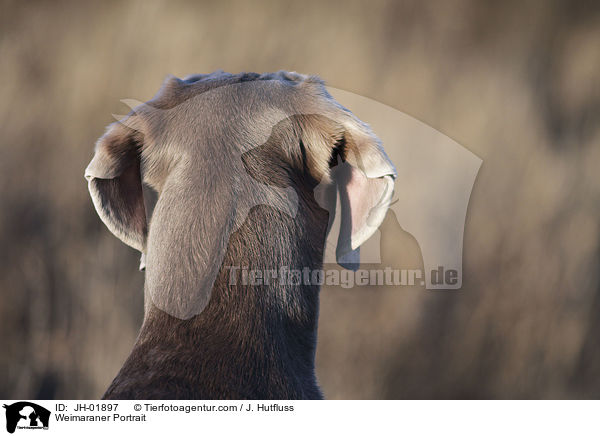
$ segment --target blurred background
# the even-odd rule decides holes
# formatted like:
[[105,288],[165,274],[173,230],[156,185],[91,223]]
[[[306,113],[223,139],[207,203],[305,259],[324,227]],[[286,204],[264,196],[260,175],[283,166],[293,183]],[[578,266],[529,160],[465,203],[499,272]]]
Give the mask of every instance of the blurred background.
[[[153,96],[167,74],[185,75],[222,69],[230,72],[292,70],[321,76],[329,85],[383,102],[434,127],[484,159],[470,201],[464,240],[463,290],[430,292],[421,288],[358,287],[351,289],[323,288],[316,371],[326,397],[333,399],[452,398],[599,398],[600,389],[600,3],[573,1],[482,2],[473,0],[385,2],[222,2],[25,2],[1,0],[0,19],[0,398],[99,398],[129,353],[143,316],[143,274],[137,271],[139,255],[110,234],[94,212],[83,176],[95,142],[115,114],[129,111],[119,99],[132,98],[143,101]],[[384,264],[397,268],[421,267],[418,243],[401,230],[393,213],[389,213],[381,230],[399,237],[382,242]]]

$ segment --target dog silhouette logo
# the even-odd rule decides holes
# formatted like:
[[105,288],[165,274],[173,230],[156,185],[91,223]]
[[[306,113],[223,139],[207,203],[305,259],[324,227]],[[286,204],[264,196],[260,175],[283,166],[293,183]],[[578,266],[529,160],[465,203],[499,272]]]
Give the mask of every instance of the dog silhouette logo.
[[48,429],[51,412],[43,407],[31,402],[21,401],[23,402],[17,402],[10,405],[2,405],[6,410],[6,428],[9,433],[14,433],[16,429]]

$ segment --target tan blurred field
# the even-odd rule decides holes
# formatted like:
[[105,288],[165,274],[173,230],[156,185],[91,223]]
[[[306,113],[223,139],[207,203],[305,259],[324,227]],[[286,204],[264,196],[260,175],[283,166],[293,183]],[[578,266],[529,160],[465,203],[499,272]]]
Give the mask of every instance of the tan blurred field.
[[[185,75],[222,69],[229,72],[293,70],[321,76],[329,85],[377,100],[417,118],[457,141],[484,160],[470,200],[464,239],[464,285],[461,291],[428,291],[418,288],[359,287],[351,289],[322,289],[317,363],[319,380],[327,398],[600,398],[600,4],[596,2],[540,1],[479,2],[471,0],[423,2],[217,2],[0,2],[0,398],[98,398],[104,391],[130,351],[143,315],[143,274],[137,271],[138,254],[113,236],[96,217],[82,173],[92,155],[93,145],[115,113],[125,113],[121,98],[150,99],[167,74]],[[382,229],[401,237],[383,243],[383,262],[397,269],[420,265],[419,246],[389,213]]]

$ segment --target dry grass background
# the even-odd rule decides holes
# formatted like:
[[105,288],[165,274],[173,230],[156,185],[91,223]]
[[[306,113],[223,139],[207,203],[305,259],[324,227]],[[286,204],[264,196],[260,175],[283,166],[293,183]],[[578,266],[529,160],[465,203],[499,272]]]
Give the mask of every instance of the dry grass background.
[[[435,292],[418,289],[353,288],[323,290],[317,362],[319,379],[328,398],[600,398],[600,126],[600,9],[597,2],[543,1],[482,2],[471,0],[423,2],[152,2],[0,2],[0,398],[92,398],[100,396],[126,357],[141,321],[143,275],[137,271],[138,255],[111,235],[95,215],[82,174],[91,156],[94,141],[112,120],[111,113],[125,113],[120,98],[150,99],[167,73],[179,76],[221,69],[232,72],[290,70],[321,75],[330,85],[378,100],[420,119],[470,149],[484,160],[471,199],[465,234],[463,290],[456,292]],[[401,232],[393,214],[387,216],[383,230],[400,236],[383,244],[384,263],[394,267],[419,265],[418,245],[410,235]]]

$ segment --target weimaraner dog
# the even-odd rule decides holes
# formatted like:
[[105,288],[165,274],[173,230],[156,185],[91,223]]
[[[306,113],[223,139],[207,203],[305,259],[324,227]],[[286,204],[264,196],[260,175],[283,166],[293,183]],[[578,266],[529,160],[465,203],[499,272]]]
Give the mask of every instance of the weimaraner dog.
[[[318,271],[322,269],[324,246],[339,194],[341,226],[337,249],[338,263],[352,268],[358,261],[358,247],[376,231],[389,207],[396,171],[370,128],[331,98],[320,78],[285,72],[266,74],[219,72],[180,79],[170,76],[153,99],[137,106],[125,118],[111,125],[96,144],[95,154],[85,173],[95,210],[111,232],[146,256],[145,318],[131,354],[105,394],[105,399],[316,399],[323,398],[314,373],[320,285],[314,282],[281,280],[264,283],[232,281],[232,272],[277,270]],[[156,202],[145,201],[145,185],[156,192]]]

